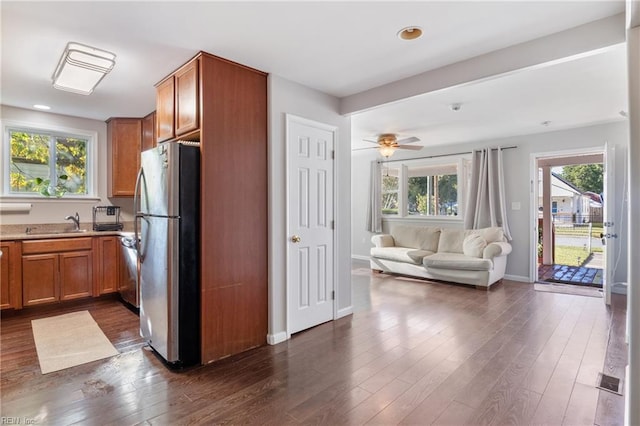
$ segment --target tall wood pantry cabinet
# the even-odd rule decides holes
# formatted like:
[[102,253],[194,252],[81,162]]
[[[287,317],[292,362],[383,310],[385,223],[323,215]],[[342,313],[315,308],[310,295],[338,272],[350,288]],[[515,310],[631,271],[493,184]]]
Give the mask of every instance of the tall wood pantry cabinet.
[[158,141],[174,136],[200,141],[201,157],[201,346],[201,360],[203,364],[258,346],[266,344],[268,307],[267,290],[267,75],[254,69],[202,52],[174,73],[157,84],[157,127]]

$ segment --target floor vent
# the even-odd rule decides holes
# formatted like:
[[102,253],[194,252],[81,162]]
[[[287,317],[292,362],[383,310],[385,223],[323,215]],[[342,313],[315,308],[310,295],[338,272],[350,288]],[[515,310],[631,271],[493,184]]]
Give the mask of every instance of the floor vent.
[[620,390],[620,379],[618,378],[601,373],[599,373],[598,378],[597,385],[596,387],[619,395],[623,395]]

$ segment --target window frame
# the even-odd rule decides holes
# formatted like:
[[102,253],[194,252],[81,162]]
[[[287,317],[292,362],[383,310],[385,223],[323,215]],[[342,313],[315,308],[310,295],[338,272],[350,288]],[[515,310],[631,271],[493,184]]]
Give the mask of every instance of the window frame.
[[[100,198],[97,193],[98,179],[97,150],[98,132],[45,124],[37,124],[19,121],[3,120],[1,124],[2,130],[2,152],[3,160],[0,165],[0,199],[18,199],[23,200],[27,199],[40,201],[45,200],[57,201],[64,200],[95,200]],[[35,192],[22,193],[12,192],[10,186],[11,152],[10,131],[47,134],[55,136],[79,138],[87,140],[86,155],[86,194],[66,194],[61,197],[47,197]]]
[[[398,214],[384,214],[381,212],[383,219],[388,220],[417,221],[430,221],[463,222],[465,212],[467,192],[471,173],[471,154],[462,154],[456,155],[421,159],[392,160],[387,162],[382,162],[381,167],[382,172],[380,178],[382,179],[385,167],[399,169],[399,182],[398,186],[399,198],[399,203]],[[424,167],[440,167],[453,165],[455,164],[457,172],[457,192],[458,212],[458,216],[430,215],[418,215],[408,214],[408,190],[409,168]]]

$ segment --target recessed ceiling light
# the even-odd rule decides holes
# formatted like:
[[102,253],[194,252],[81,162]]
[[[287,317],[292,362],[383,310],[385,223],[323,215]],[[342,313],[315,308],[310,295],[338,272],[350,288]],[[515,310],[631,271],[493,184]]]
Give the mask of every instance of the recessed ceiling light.
[[46,105],[38,104],[36,104],[32,106],[34,107],[34,108],[42,110],[49,110],[52,108]]
[[401,29],[399,32],[398,30],[397,36],[401,39],[406,40],[413,40],[418,38],[421,37],[422,33],[422,29],[419,27],[415,26],[412,26]]

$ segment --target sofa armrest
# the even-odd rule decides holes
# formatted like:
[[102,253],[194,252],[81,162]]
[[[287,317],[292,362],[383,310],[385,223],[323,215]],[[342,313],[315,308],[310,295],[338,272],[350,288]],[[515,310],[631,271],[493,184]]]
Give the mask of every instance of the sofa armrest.
[[508,254],[512,252],[512,247],[510,243],[504,242],[494,242],[489,244],[484,248],[483,253],[483,259],[492,259],[497,256],[503,256]]
[[378,235],[373,235],[371,238],[371,242],[377,247],[393,247],[395,246],[395,242],[392,236],[387,234],[376,234]]

